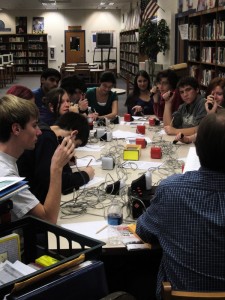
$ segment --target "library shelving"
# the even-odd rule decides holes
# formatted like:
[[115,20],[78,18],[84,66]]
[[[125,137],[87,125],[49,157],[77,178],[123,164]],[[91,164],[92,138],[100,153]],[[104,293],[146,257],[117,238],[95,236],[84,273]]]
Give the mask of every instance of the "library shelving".
[[212,78],[219,76],[220,77],[225,77],[225,6],[217,6],[213,8],[201,11],[191,11],[187,14],[182,16],[178,22],[181,22],[182,18],[188,25],[189,31],[187,40],[176,44],[176,56],[177,58],[176,63],[180,63],[179,59],[179,46],[183,44],[187,50],[187,53],[180,59],[187,62],[190,70],[190,75],[197,78],[203,89],[207,87]]
[[47,34],[2,34],[0,37],[0,54],[13,53],[13,63],[15,64],[16,72],[20,74],[35,73],[41,73],[44,69],[48,67],[48,51]]
[[146,57],[145,56],[140,54],[139,47],[139,30],[137,29],[131,29],[133,30],[129,30],[120,32],[120,76],[126,79],[129,78],[130,82],[133,82],[135,76],[139,69],[139,62],[141,61],[145,61]]

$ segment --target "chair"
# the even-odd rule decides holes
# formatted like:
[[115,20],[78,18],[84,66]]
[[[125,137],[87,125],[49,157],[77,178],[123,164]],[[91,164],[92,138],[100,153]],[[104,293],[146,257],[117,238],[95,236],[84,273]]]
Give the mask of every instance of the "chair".
[[194,292],[182,291],[178,291],[172,290],[171,284],[168,282],[163,282],[162,285],[162,299],[165,300],[210,300],[216,300],[220,299],[221,300],[225,300],[225,291],[223,292]]
[[75,72],[74,73],[86,82],[91,82],[90,69],[86,68],[88,69],[79,69],[78,67],[78,70],[76,65],[75,70]]

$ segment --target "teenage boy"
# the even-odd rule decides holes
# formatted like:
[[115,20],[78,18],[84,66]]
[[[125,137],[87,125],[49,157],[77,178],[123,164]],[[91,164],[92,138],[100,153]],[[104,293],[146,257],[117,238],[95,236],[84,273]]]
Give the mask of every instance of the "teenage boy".
[[[19,176],[16,162],[25,149],[34,150],[38,137],[42,134],[38,126],[38,118],[39,116],[38,109],[35,104],[30,101],[24,100],[12,95],[8,95],[0,98],[0,176]],[[63,167],[74,156],[74,144],[68,136],[57,148],[51,160],[50,173],[50,180],[48,192],[43,206],[36,197],[28,190],[21,191],[20,193],[10,198],[13,200],[13,208],[11,211],[12,220],[21,218],[27,214],[30,214],[44,220],[54,223],[56,223],[59,211],[61,196],[62,174]]]
[[61,75],[59,71],[50,67],[42,72],[40,79],[41,86],[39,88],[35,89],[32,91],[35,97],[35,102],[39,109],[43,104],[42,101],[42,99],[51,89],[59,87],[58,86],[59,82],[61,79]]
[[[87,118],[80,114],[72,112],[67,112],[58,118],[56,122],[52,127],[45,124],[39,124],[43,135],[39,135],[35,149],[31,151],[25,151],[18,161],[17,163],[20,176],[26,177],[29,182],[31,192],[39,199],[41,203],[44,203],[48,190],[50,179],[50,168],[52,156],[63,138],[69,136],[76,147],[86,145],[89,134],[89,128]],[[73,172],[69,164],[66,164],[63,169],[62,176],[62,193],[65,194],[71,193],[75,189],[79,189],[79,187],[89,182],[94,176],[94,170],[90,165],[81,171]]]
[[225,110],[221,110],[220,112],[207,115],[200,123],[195,144],[197,154],[199,158],[201,166],[199,170],[187,172],[183,174],[175,174],[162,181],[158,187],[154,198],[145,213],[138,218],[136,231],[140,238],[146,242],[159,242],[163,251],[163,254],[158,275],[157,295],[159,299],[161,287],[163,281],[169,281],[174,290],[195,291],[224,291],[225,283],[225,257],[224,253],[225,241],[225,162],[224,158],[225,148]]
[[193,77],[184,77],[179,81],[177,85],[177,89],[178,89],[184,104],[181,104],[177,111],[173,113],[171,108],[172,106],[171,97],[168,97],[165,102],[164,115],[163,114],[164,126],[165,132],[169,135],[175,135],[179,133],[186,135],[191,135],[197,132],[197,129],[200,122],[207,114],[205,107],[205,100],[199,93],[199,85],[197,80]]

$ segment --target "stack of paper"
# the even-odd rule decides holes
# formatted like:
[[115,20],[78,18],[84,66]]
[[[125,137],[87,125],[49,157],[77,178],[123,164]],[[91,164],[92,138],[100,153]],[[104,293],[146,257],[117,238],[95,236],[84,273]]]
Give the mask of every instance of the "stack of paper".
[[27,181],[23,181],[24,177],[0,177],[0,200],[2,200],[7,199],[25,189],[29,188],[28,184],[27,186]]

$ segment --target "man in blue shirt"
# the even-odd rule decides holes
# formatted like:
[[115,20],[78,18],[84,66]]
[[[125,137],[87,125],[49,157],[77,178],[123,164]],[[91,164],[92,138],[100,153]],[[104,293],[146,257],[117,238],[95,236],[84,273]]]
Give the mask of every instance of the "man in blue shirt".
[[160,299],[161,281],[169,281],[175,290],[199,291],[224,291],[225,287],[225,175],[225,161],[224,157],[225,149],[225,110],[221,110],[218,114],[208,114],[201,122],[199,126],[197,138],[195,143],[201,166],[199,170],[173,175],[162,181],[156,191],[155,197],[147,210],[137,221],[137,226],[136,233],[146,242],[153,242],[158,241],[162,248],[163,254],[158,275],[157,296]]
[[61,80],[61,75],[59,71],[50,67],[42,72],[40,79],[41,86],[39,88],[35,89],[32,91],[35,97],[35,102],[39,109],[43,104],[42,101],[42,99],[48,92],[49,91],[54,88],[57,88],[60,80]]

